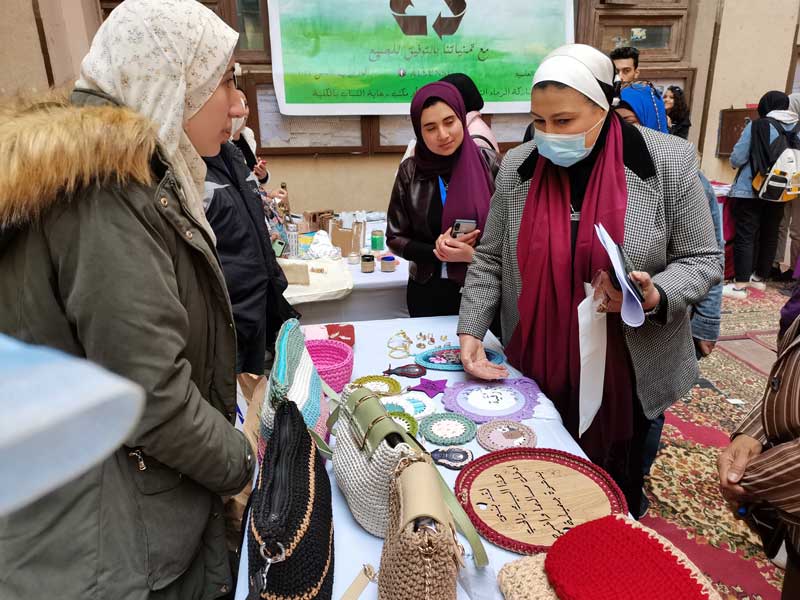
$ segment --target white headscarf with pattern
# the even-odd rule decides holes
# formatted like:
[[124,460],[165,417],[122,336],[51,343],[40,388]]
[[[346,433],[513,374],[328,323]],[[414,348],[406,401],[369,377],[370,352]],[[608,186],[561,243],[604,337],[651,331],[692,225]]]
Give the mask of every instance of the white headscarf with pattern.
[[154,122],[158,128],[158,139],[184,192],[190,213],[215,240],[213,233],[206,219],[202,203],[206,166],[184,131],[183,125],[209,100],[221,81],[229,64],[238,40],[238,34],[209,9],[196,0],[125,0],[113,11],[95,35],[90,49],[81,66],[80,78],[75,87],[101,91]]

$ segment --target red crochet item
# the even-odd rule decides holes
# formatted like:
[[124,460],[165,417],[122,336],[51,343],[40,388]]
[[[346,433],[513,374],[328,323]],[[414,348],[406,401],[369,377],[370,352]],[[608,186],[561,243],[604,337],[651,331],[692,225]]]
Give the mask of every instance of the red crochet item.
[[627,518],[612,515],[583,524],[569,531],[554,542],[546,557],[545,568],[549,580],[560,600],[691,600],[718,597],[703,576],[685,556],[660,537]]

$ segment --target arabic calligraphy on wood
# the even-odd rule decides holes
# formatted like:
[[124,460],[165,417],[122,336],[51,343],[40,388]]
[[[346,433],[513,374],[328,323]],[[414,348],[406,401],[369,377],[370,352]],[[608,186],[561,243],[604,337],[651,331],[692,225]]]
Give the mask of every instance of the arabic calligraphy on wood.
[[545,449],[520,448],[494,452],[474,460],[462,470],[456,483],[456,495],[481,534],[497,545],[519,553],[528,554],[544,551],[560,536],[579,524],[614,513],[627,513],[627,507],[621,491],[604,471],[585,460],[565,452]]

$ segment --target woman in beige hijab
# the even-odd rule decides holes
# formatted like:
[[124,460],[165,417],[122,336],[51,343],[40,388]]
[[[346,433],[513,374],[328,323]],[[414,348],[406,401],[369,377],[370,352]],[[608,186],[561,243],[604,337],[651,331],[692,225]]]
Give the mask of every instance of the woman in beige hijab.
[[0,599],[15,600],[35,598],[141,600],[153,598],[208,599],[229,595],[231,587],[220,496],[237,493],[251,478],[253,458],[246,439],[231,425],[235,410],[235,339],[229,300],[202,205],[205,166],[200,156],[218,148],[230,135],[231,117],[239,115],[231,62],[238,35],[197,0],[126,0],[111,13],[96,35],[70,101],[40,101],[0,111],[0,316],[0,332],[84,357],[139,384],[148,395],[143,417],[122,448],[84,475],[0,521]]

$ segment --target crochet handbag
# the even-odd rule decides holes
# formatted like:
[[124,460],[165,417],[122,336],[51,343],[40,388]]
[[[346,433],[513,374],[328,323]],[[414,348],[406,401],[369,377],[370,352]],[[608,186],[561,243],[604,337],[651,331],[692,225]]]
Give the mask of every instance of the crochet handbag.
[[275,412],[273,435],[269,439],[257,482],[251,497],[248,544],[249,566],[249,589],[248,600],[286,598],[331,599],[334,570],[334,554],[331,488],[324,462],[296,404],[292,402],[281,402]]
[[421,457],[403,459],[397,468],[398,476],[391,482],[389,526],[383,548],[378,576],[378,590],[379,600],[450,600],[455,599],[458,571],[463,564],[463,550],[456,540],[454,523],[442,496],[438,473],[435,467]]
[[[347,385],[339,405],[329,419],[336,441],[332,455],[333,470],[338,484],[356,521],[374,536],[385,537],[388,528],[390,508],[389,494],[398,466],[404,459],[421,457],[430,462],[430,457],[422,446],[389,416],[378,395],[366,388]],[[461,533],[465,535],[472,549],[476,565],[485,566],[488,560],[476,530],[449,487],[434,468],[438,478],[441,493]]]
[[314,365],[305,344],[305,339],[297,319],[290,319],[283,324],[276,340],[274,364],[270,373],[265,395],[261,401],[259,459],[263,458],[265,446],[272,432],[275,408],[286,399],[295,403],[300,411],[307,426],[319,436],[318,442],[327,437],[328,404],[324,399],[324,385]]

